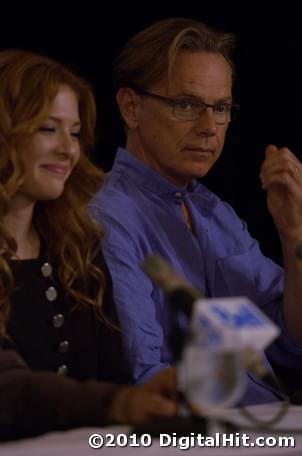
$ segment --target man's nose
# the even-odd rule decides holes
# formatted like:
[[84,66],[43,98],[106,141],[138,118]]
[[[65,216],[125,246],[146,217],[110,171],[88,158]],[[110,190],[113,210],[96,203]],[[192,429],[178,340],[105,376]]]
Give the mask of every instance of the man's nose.
[[216,134],[217,130],[217,125],[213,108],[209,106],[208,106],[200,113],[198,118],[196,122],[197,130],[199,134],[204,134],[210,136],[212,136]]

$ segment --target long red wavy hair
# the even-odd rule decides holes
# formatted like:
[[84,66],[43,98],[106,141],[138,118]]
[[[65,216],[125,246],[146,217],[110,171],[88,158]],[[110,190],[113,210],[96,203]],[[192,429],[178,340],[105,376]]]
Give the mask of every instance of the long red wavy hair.
[[[5,333],[5,322],[9,313],[10,297],[14,284],[9,261],[16,254],[17,246],[16,241],[4,227],[4,218],[10,209],[10,202],[22,185],[24,172],[20,158],[22,151],[22,143],[31,137],[46,116],[50,105],[62,85],[71,88],[78,98],[81,127],[81,154],[80,159],[66,183],[62,194],[57,200],[38,202],[35,207],[33,221],[47,249],[46,253],[49,260],[56,268],[56,274],[64,291],[74,299],[76,303],[95,305],[100,308],[105,284],[103,271],[92,261],[99,249],[100,230],[88,213],[87,204],[102,183],[103,173],[91,163],[87,155],[94,144],[94,133],[96,121],[96,108],[93,94],[87,82],[83,80],[61,64],[49,58],[20,50],[0,51],[0,335]],[[92,278],[95,285],[92,292],[87,290]]]

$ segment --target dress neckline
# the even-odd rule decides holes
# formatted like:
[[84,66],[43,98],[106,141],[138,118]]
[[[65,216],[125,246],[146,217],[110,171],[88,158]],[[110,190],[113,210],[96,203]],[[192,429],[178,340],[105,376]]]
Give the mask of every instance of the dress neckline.
[[37,257],[29,258],[21,259],[23,258],[16,258],[8,260],[12,263],[19,264],[27,264],[39,262],[44,261],[46,261],[45,253],[46,251],[46,245],[44,241],[43,241],[40,236],[40,249]]

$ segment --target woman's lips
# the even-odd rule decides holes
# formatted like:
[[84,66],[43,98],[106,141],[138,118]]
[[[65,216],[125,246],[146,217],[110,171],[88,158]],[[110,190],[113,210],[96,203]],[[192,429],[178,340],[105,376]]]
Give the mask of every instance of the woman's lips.
[[54,174],[58,176],[64,177],[68,174],[69,170],[70,169],[66,166],[53,164],[49,164],[47,165],[41,165],[41,167]]

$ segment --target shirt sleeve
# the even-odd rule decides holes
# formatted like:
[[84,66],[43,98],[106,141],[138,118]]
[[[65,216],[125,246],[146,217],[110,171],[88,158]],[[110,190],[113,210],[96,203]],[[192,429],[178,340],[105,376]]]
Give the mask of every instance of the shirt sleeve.
[[[105,287],[101,311],[103,320],[98,326],[99,330],[98,332],[99,356],[98,379],[99,380],[116,384],[131,384],[132,380],[129,366],[122,346],[121,333],[121,327],[119,317],[117,313],[116,305],[113,298],[113,293],[111,276],[104,258],[102,251],[100,250],[95,261],[102,270],[105,278]],[[100,323],[99,318],[98,314],[95,319]]]
[[93,426],[107,424],[110,405],[117,390],[116,386],[109,384],[94,381],[80,382],[48,372],[34,372],[29,369],[17,352],[12,349],[5,349],[0,347],[0,440],[8,440],[33,436],[50,431],[61,430],[83,426]]
[[91,209],[95,217],[104,229],[104,235],[102,241],[102,250],[112,278],[113,288],[113,295],[119,318],[123,348],[130,371],[133,383],[142,383],[146,381],[161,369],[170,365],[166,360],[164,337],[164,332],[162,322],[162,315],[158,315],[159,310],[153,298],[154,286],[143,271],[141,267],[146,252],[137,235],[138,226],[134,227],[135,231],[132,233],[128,225],[119,220],[118,214],[110,214],[94,205]]
[[157,315],[155,303],[152,298],[152,293],[153,287],[151,282],[146,276],[141,268],[142,259],[136,257],[130,246],[127,251],[122,248],[118,248],[118,254],[116,247],[110,243],[105,243],[103,248],[107,263],[111,272],[113,280],[114,299],[119,313],[119,318],[121,326],[123,345],[129,366],[131,370],[133,381],[140,383],[144,382],[161,369],[168,366],[168,363],[162,361],[162,353],[164,342],[164,335],[162,326]]

